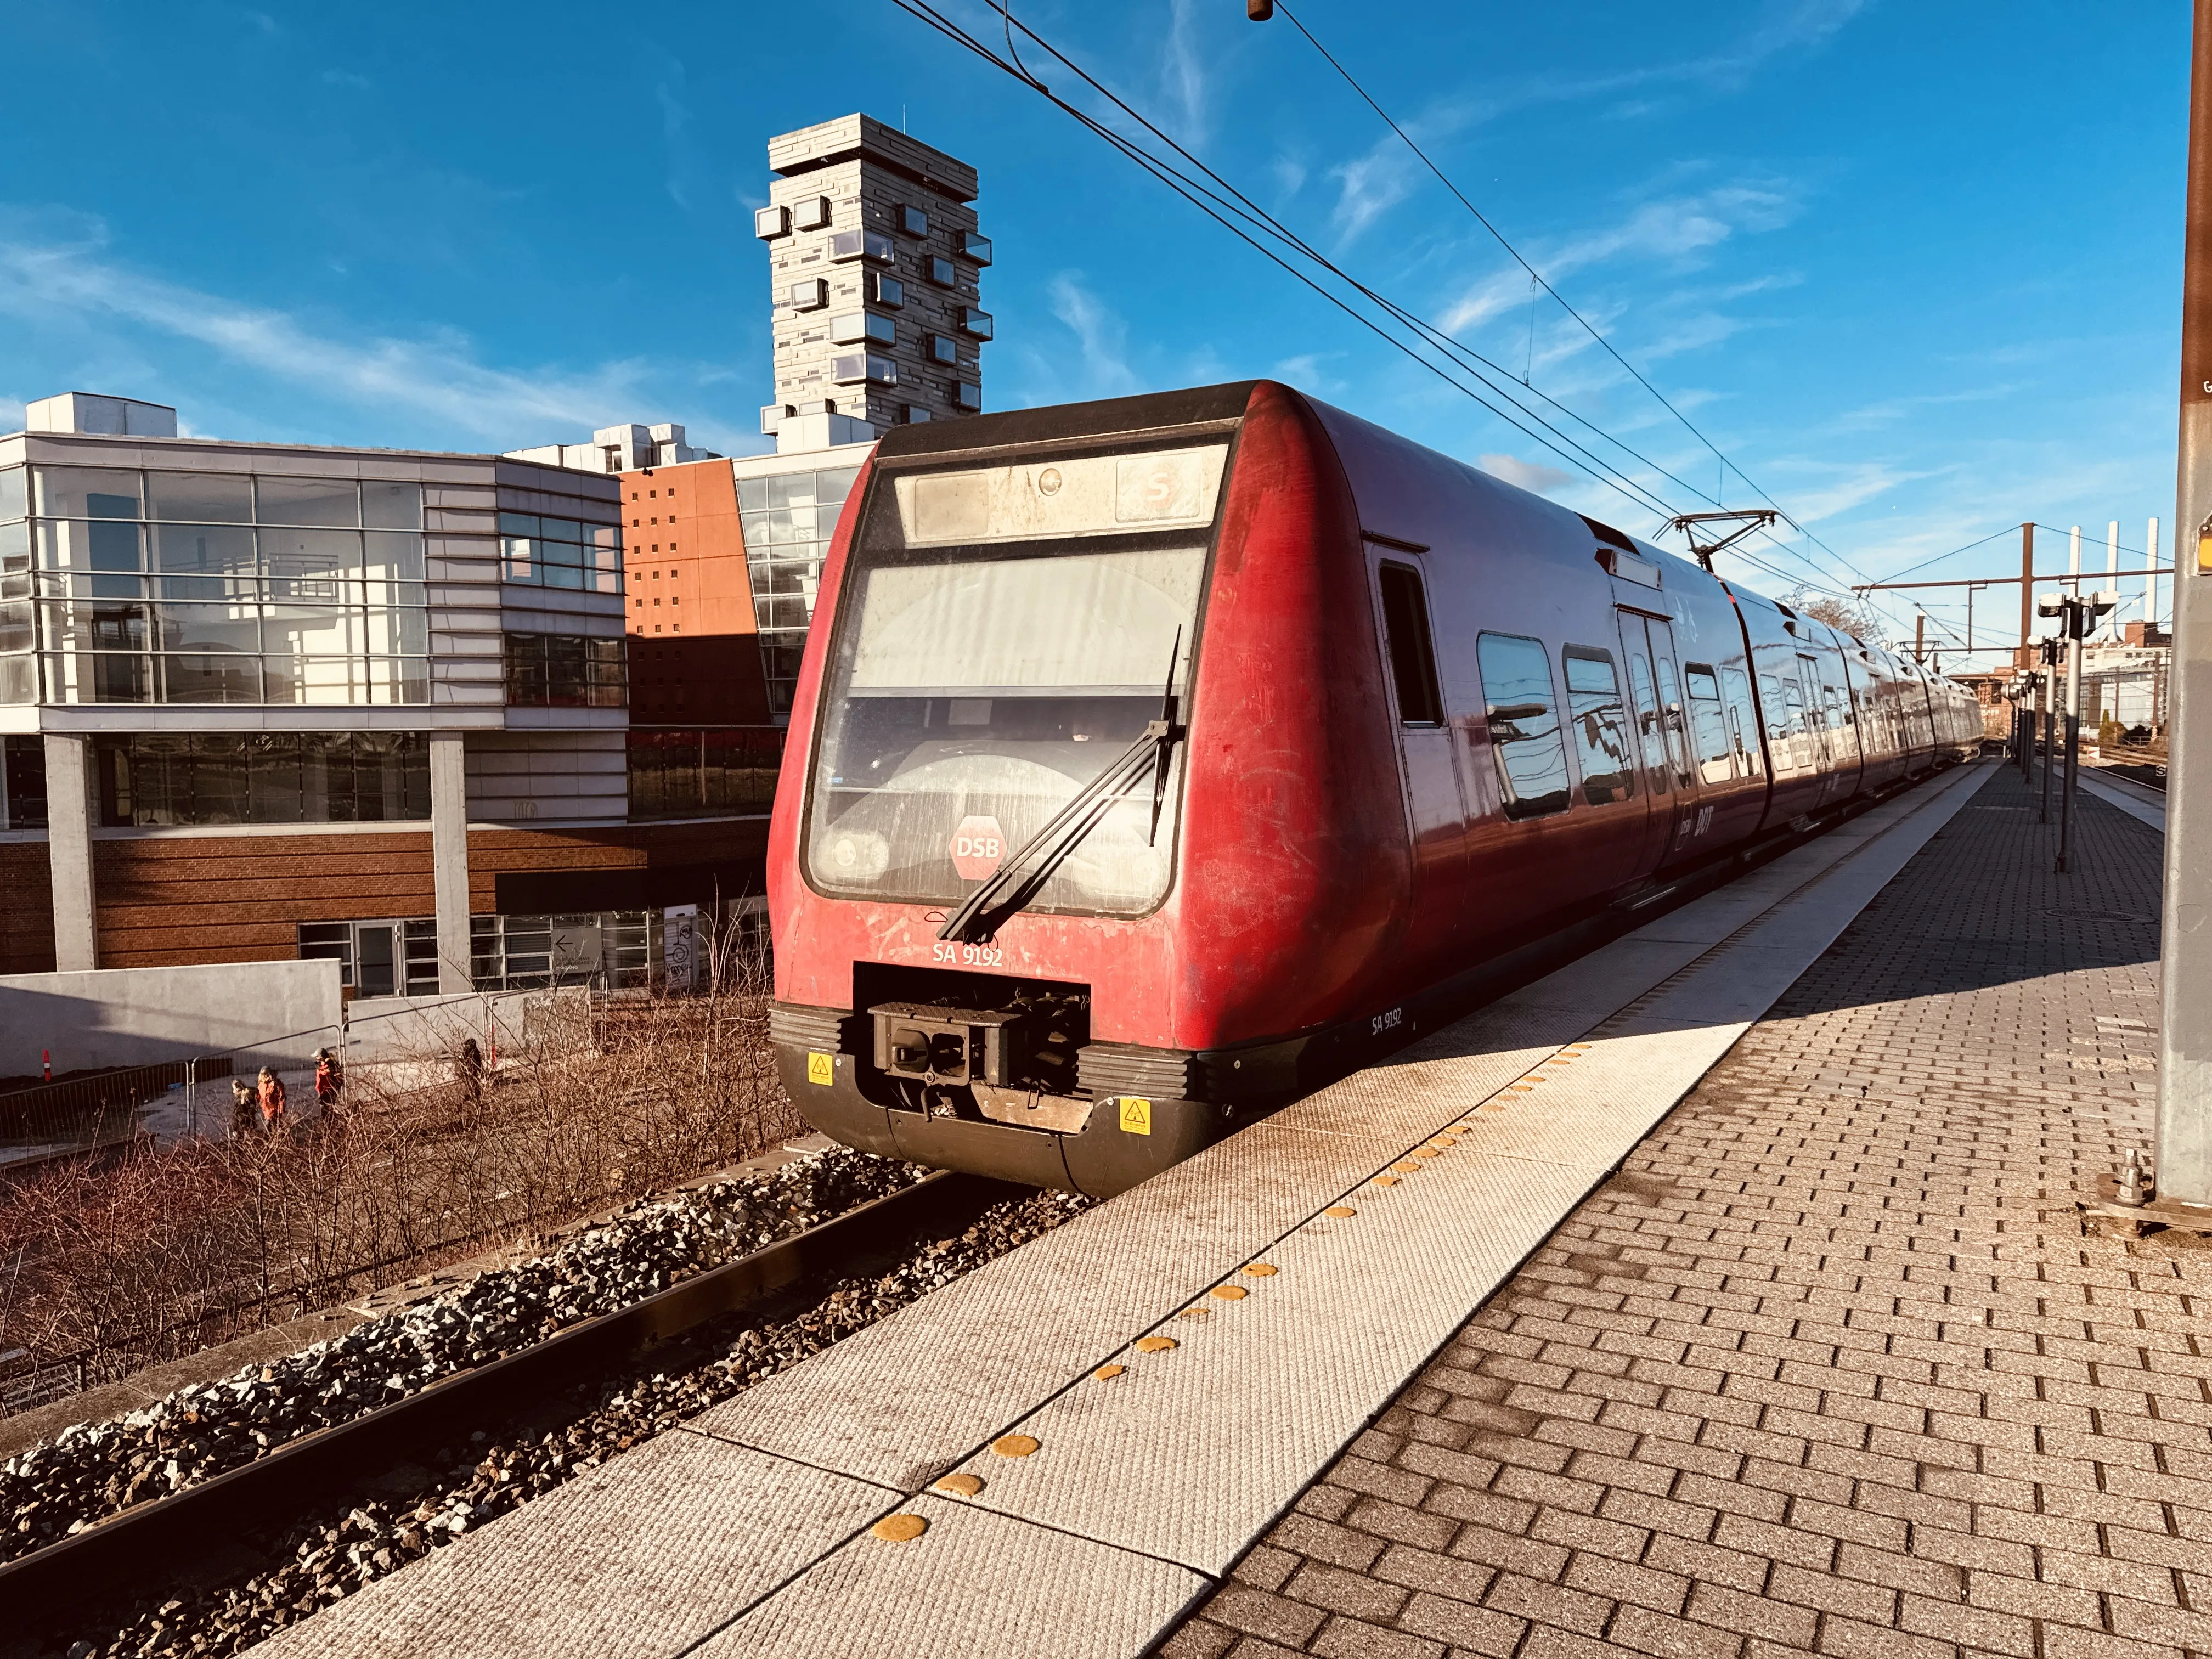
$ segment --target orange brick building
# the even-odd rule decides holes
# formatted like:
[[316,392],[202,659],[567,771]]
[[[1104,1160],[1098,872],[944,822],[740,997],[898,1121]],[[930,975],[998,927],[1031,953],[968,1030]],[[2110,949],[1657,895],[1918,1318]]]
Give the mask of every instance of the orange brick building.
[[620,473],[625,535],[624,552],[633,725],[766,725],[769,719],[753,599],[731,463],[720,458]]

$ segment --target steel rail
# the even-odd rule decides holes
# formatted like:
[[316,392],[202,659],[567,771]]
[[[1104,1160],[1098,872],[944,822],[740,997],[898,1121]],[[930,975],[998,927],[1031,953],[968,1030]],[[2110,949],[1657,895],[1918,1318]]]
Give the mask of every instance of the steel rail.
[[237,1550],[241,1535],[287,1531],[301,1516],[376,1470],[400,1462],[422,1462],[480,1424],[510,1419],[572,1385],[616,1369],[655,1345],[939,1225],[970,1219],[990,1204],[1028,1189],[967,1174],[939,1172],[825,1223],[481,1365],[452,1375],[398,1401],[294,1440],[262,1456],[180,1492],[122,1510],[79,1533],[0,1566],[0,1607],[13,1633],[0,1638],[0,1648],[66,1615],[76,1619],[189,1577],[193,1565]]

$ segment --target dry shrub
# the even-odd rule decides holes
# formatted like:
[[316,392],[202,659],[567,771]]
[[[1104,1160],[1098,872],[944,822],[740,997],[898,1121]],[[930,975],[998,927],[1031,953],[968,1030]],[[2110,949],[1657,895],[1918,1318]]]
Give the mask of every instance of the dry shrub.
[[532,1006],[521,1042],[506,1048],[495,1079],[478,1091],[455,1078],[450,1056],[420,1054],[396,1066],[357,1068],[340,1109],[284,1136],[142,1146],[109,1161],[68,1164],[0,1188],[0,1349],[25,1348],[40,1362],[76,1358],[88,1382],[115,1377],[523,1233],[552,1228],[757,1153],[805,1127],[777,1081],[767,1039],[768,970],[758,957],[728,952],[717,963],[713,990],[700,996],[555,997]]

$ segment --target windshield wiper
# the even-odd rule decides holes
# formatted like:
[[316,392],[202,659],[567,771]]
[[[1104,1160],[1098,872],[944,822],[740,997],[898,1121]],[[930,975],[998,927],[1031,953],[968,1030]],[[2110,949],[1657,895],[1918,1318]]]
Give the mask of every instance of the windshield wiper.
[[1153,783],[1148,845],[1156,842],[1174,745],[1186,735],[1176,718],[1179,701],[1173,689],[1182,630],[1178,628],[1171,650],[1159,717],[1149,722],[1128,749],[1070,799],[1038,832],[1027,840],[947,921],[938,935],[940,940],[974,944],[991,940],[1002,922],[1027,906],[1091,830],[1150,773]]

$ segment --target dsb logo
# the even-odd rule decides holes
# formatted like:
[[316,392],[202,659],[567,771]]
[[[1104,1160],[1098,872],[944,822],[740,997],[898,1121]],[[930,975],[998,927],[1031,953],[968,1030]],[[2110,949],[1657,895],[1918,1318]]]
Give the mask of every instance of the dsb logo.
[[953,832],[949,849],[957,871],[963,880],[981,881],[996,872],[1006,854],[1005,838],[1000,825],[994,817],[971,815],[963,818]]

